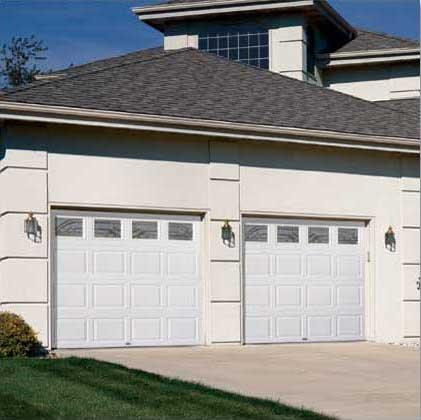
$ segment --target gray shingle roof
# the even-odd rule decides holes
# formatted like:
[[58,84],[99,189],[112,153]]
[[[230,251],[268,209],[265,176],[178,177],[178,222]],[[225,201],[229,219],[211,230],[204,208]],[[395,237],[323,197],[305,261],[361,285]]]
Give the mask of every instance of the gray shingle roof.
[[393,100],[381,101],[377,102],[377,103],[403,113],[416,116],[418,118],[420,115],[420,98],[408,98],[406,99],[397,99]]
[[85,70],[75,68],[62,78],[37,82],[4,95],[0,99],[0,109],[2,101],[8,101],[157,115],[214,120],[262,125],[289,127],[371,135],[418,138],[418,119],[370,102],[328,89],[320,87],[192,49],[187,49],[165,52],[159,49],[142,51],[121,59],[113,58],[108,65],[104,62],[85,65]]
[[335,51],[335,53],[339,53],[363,51],[375,50],[396,49],[415,48],[419,48],[419,44],[416,40],[407,39],[393,35],[360,29],[358,29],[357,37]]
[[52,74],[69,76],[94,71],[101,70],[112,66],[128,64],[134,62],[141,60],[145,60],[151,58],[156,57],[160,54],[164,54],[164,50],[162,46],[159,47],[151,48],[143,50],[139,50],[122,55],[92,62],[77,66],[67,68],[53,72]]

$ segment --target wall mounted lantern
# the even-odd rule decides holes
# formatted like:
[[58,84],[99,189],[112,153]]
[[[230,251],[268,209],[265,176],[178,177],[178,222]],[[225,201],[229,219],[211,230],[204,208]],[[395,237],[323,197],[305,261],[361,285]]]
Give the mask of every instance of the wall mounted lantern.
[[40,241],[41,235],[41,229],[39,225],[38,221],[31,211],[25,220],[24,225],[24,231],[28,238],[34,242],[36,242]]
[[224,244],[228,246],[231,246],[233,242],[234,236],[231,225],[230,225],[228,220],[227,219],[221,229],[221,236]]
[[396,250],[396,241],[395,234],[391,225],[389,227],[386,233],[385,234],[385,247],[391,252],[395,252]]

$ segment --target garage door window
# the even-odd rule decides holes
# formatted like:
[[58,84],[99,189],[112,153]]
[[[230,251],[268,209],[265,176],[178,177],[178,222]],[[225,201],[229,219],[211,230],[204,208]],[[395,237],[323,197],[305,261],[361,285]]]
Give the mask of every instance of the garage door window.
[[248,242],[267,242],[268,238],[268,229],[267,225],[259,225],[247,224],[249,225],[245,225],[245,241]]
[[309,227],[308,230],[308,243],[311,244],[328,244],[329,242],[329,228],[325,227]]
[[83,220],[80,218],[72,218],[56,217],[56,236],[63,237],[83,237]]
[[358,229],[354,228],[338,228],[338,244],[347,245],[354,245],[358,244]]
[[95,238],[121,238],[121,220],[103,219],[95,219],[94,228],[95,234]]
[[157,222],[141,221],[132,221],[132,239],[158,239],[158,229]]
[[296,226],[278,226],[277,229],[277,242],[280,243],[299,243],[299,228]]
[[168,225],[168,236],[169,240],[185,240],[189,241],[193,240],[193,227],[191,223],[181,223],[169,222]]

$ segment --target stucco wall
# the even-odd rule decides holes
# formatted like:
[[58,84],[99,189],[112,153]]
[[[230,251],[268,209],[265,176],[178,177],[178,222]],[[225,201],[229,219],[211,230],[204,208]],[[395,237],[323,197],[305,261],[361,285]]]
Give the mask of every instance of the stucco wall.
[[420,85],[419,74],[420,76],[419,63],[415,62],[412,64],[407,63],[401,64],[395,64],[385,63],[384,65],[356,66],[341,67],[328,69],[323,71],[323,82],[324,86],[355,96],[372,101],[396,99],[419,96]]
[[[205,325],[207,342],[240,342],[242,323],[241,253],[241,217],[245,215],[260,215],[347,218],[357,218],[369,221],[367,233],[371,261],[367,266],[366,280],[367,338],[379,341],[398,341],[418,334],[416,327],[417,312],[414,276],[418,268],[419,240],[417,243],[419,205],[417,199],[419,192],[417,159],[403,157],[395,154],[262,143],[235,143],[160,134],[49,126],[9,126],[6,133],[6,151],[1,161],[0,184],[6,193],[2,205],[0,255],[0,293],[1,309],[15,310],[23,314],[41,334],[45,343],[49,345],[51,290],[49,267],[48,217],[51,206],[66,208],[153,210],[164,212],[196,212],[204,215],[204,278],[206,294]],[[23,222],[28,211],[35,211],[44,232],[42,244],[32,244],[23,233]],[[225,247],[221,240],[221,225],[226,218],[230,220],[236,236],[235,248]],[[394,254],[384,249],[384,233],[391,224],[397,233],[397,250]]]
[[306,73],[306,36],[305,31],[306,21],[304,17],[294,14],[270,14],[272,15],[250,16],[231,18],[208,19],[179,22],[168,24],[164,34],[164,49],[169,50],[184,48],[198,48],[198,38],[201,34],[230,33],[243,32],[243,33],[267,30],[269,34],[269,62],[271,71],[304,81],[309,77],[315,79]]
[[[3,128],[1,132],[0,187],[1,194],[0,213],[0,310],[12,311],[20,314],[29,321],[44,343],[50,346],[49,324],[48,225],[47,176],[47,154],[46,149],[48,138],[41,125],[30,131],[26,127],[17,125]],[[27,238],[23,228],[28,212],[33,212],[40,223],[42,239],[39,243],[34,243]]]

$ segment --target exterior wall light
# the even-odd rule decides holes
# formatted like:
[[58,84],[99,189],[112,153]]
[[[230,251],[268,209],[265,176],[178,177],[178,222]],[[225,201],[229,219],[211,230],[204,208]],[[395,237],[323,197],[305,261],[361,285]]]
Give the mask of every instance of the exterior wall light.
[[391,225],[389,227],[386,233],[385,234],[385,247],[391,252],[395,252],[396,250],[396,241],[395,234]]
[[40,242],[41,238],[41,228],[39,225],[38,221],[34,216],[32,212],[30,212],[25,220],[24,225],[24,231],[28,238],[29,239],[34,242]]
[[231,247],[233,245],[234,237],[234,233],[233,233],[231,225],[230,225],[228,220],[227,219],[221,229],[221,236],[224,244]]

